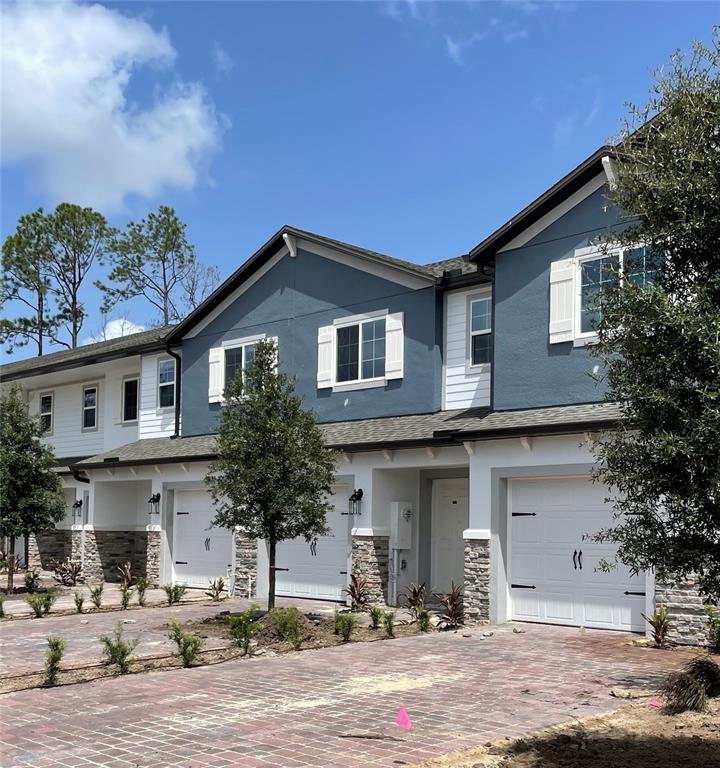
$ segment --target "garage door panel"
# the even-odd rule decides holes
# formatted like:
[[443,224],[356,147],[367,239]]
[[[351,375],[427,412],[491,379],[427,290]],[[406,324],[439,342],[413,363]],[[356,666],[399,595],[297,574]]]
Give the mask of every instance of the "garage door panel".
[[576,613],[573,592],[569,590],[565,591],[551,590],[547,590],[544,595],[545,597],[545,618],[548,622],[557,623],[574,623],[576,619]]
[[568,583],[569,584],[574,583],[575,579],[575,575],[570,561],[570,557],[567,551],[562,552],[548,553],[543,557],[544,571],[544,581],[548,584]]
[[514,597],[514,609],[515,617],[521,620],[536,621],[544,620],[544,616],[541,612],[541,603],[537,596],[533,594],[525,594]]

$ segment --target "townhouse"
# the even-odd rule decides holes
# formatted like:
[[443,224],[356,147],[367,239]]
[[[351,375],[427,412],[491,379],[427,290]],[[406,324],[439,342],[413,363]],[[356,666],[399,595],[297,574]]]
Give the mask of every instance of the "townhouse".
[[[88,578],[112,578],[117,561],[128,558],[155,583],[179,582],[204,588],[212,577],[229,575],[237,594],[262,596],[267,589],[266,544],[211,525],[214,510],[203,480],[216,451],[214,434],[226,382],[250,361],[258,339],[277,340],[280,368],[297,376],[297,390],[316,413],[328,443],[339,451],[329,535],[309,544],[298,539],[278,545],[277,591],[280,595],[341,600],[350,574],[364,574],[376,600],[395,605],[410,582],[423,582],[436,593],[464,583],[466,610],[474,618],[496,622],[515,620],[639,631],[658,598],[671,607],[674,638],[691,643],[703,637],[705,622],[693,584],[655,584],[652,574],[633,574],[623,565],[606,572],[596,566],[614,557],[614,547],[587,538],[612,520],[606,489],[591,481],[590,437],[621,417],[619,405],[605,401],[596,360],[590,354],[593,337],[593,295],[606,277],[606,256],[597,249],[598,237],[626,225],[607,199],[606,159],[610,148],[604,146],[464,256],[421,266],[288,226],[278,231],[194,312],[176,326],[3,366],[2,380],[19,380],[28,388],[30,408],[48,422],[48,435],[63,466],[68,506],[65,524],[31,541],[31,561],[42,565],[61,554],[82,558]],[[640,248],[618,254],[640,280],[653,278],[650,255]]]

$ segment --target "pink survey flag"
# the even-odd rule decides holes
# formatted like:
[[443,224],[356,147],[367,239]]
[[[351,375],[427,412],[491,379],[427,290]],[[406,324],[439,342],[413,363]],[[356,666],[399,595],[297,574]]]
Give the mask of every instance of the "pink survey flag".
[[396,724],[400,727],[406,730],[411,730],[412,724],[405,707],[401,706],[399,709],[396,720]]

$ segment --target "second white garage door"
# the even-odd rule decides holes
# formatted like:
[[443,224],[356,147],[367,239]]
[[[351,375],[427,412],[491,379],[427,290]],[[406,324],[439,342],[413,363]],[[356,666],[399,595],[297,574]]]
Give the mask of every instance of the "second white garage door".
[[[339,601],[345,598],[343,590],[347,583],[348,560],[350,553],[350,518],[348,514],[348,499],[352,491],[349,485],[335,485],[333,489],[333,508],[326,520],[330,529],[329,535],[320,537],[311,545],[302,537],[277,544],[276,567],[285,569],[276,572],[276,595],[281,596],[320,599]],[[266,547],[261,545],[259,549],[258,568],[263,570],[262,582],[266,583],[267,563]]]
[[203,490],[177,490],[174,496],[174,544],[173,558],[174,580],[189,587],[208,588],[209,581],[221,576],[226,579],[232,560],[232,535],[227,529],[210,526],[215,513],[210,496]]
[[608,573],[597,569],[603,559],[612,563],[616,548],[610,543],[598,544],[583,538],[609,525],[613,514],[605,501],[606,489],[583,478],[513,480],[510,484],[509,521],[511,543],[509,569],[512,619],[601,628],[640,631],[644,626],[641,614],[645,606],[645,574],[634,576],[622,564]]

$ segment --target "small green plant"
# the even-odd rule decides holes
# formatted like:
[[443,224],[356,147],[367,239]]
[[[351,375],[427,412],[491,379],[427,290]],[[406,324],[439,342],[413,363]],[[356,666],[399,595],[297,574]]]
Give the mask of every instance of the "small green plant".
[[149,587],[149,580],[145,577],[139,577],[135,586],[137,591],[138,601],[139,606],[145,606],[146,602],[146,592]]
[[83,594],[79,591],[75,591],[74,596],[74,602],[77,613],[83,613],[84,598]]
[[225,592],[225,579],[221,576],[213,580],[210,580],[208,590],[204,593],[210,597],[213,602],[218,602],[222,600],[223,592]]
[[439,626],[444,629],[449,630],[456,629],[464,625],[464,609],[462,592],[463,590],[463,585],[456,585],[451,581],[451,591],[448,593],[434,595],[439,599],[445,610],[443,614],[440,618]]
[[343,642],[349,642],[352,633],[357,625],[357,617],[351,613],[337,613],[335,621],[337,633],[342,637]]
[[658,604],[652,615],[641,614],[644,620],[649,624],[652,629],[652,637],[653,643],[656,648],[660,648],[664,646],[670,626],[669,616],[667,607],[662,604]]
[[49,593],[34,593],[27,597],[26,601],[32,609],[36,618],[40,618],[50,613],[50,611],[57,597]]
[[367,579],[361,576],[357,576],[353,574],[350,578],[350,584],[343,590],[350,598],[352,611],[361,611],[366,609],[370,596]]
[[116,567],[120,575],[120,582],[126,584],[127,586],[131,586],[135,583],[135,578],[132,573],[132,564],[130,561],[126,561]]
[[426,590],[425,583],[419,584],[411,583],[409,587],[404,591],[402,596],[409,611],[414,621],[418,621],[418,614],[419,610],[425,607]]
[[100,582],[99,584],[94,587],[92,586],[89,587],[90,595],[90,599],[93,605],[97,609],[101,608],[102,603],[102,599],[104,587],[104,583]]
[[370,615],[371,627],[374,631],[378,629],[383,617],[384,611],[380,606],[372,606],[370,609]]
[[707,616],[708,628],[708,646],[714,653],[720,653],[720,607],[706,604],[705,611]]
[[259,626],[257,620],[259,608],[257,605],[253,605],[247,610],[238,615],[232,615],[228,616],[229,628],[229,637],[235,645],[242,649],[247,657],[250,653],[250,647],[252,640]]
[[395,637],[395,613],[392,611],[384,611],[382,620],[384,628],[386,633],[388,637],[393,638]]
[[124,610],[128,609],[132,595],[134,590],[127,582],[123,581],[120,585],[121,602],[121,606]]
[[167,597],[169,606],[179,603],[188,588],[184,585],[178,584],[165,584],[163,587]]
[[272,612],[271,616],[279,633],[283,640],[290,642],[297,651],[300,647],[304,638],[303,623],[302,615],[296,607],[291,606],[286,608],[275,608]]
[[430,630],[431,622],[431,615],[428,609],[423,606],[417,609],[416,616],[419,628],[421,632],[427,632]]
[[720,666],[708,655],[701,655],[693,658],[685,664],[684,671],[695,679],[702,685],[704,690],[708,697],[713,697],[720,696]]
[[182,659],[183,667],[190,667],[196,659],[197,655],[205,643],[204,639],[196,635],[186,632],[184,632],[180,624],[176,619],[172,619],[169,625],[170,629],[169,638],[175,642],[179,653]]
[[82,572],[82,565],[80,561],[73,561],[68,558],[65,562],[53,561],[53,576],[57,582],[65,586],[76,586],[77,582],[81,576]]
[[54,686],[57,681],[58,674],[60,670],[60,663],[63,657],[66,645],[65,641],[58,637],[48,637],[48,649],[46,653],[46,658],[44,680],[45,685],[50,686]]
[[126,674],[129,670],[131,660],[131,655],[140,642],[139,637],[128,641],[123,638],[123,625],[120,620],[116,625],[112,635],[101,635],[99,639],[108,664],[113,664],[117,666],[121,674]]
[[38,588],[40,575],[36,569],[33,569],[26,572],[24,578],[24,582],[27,592],[31,594],[36,592]]

